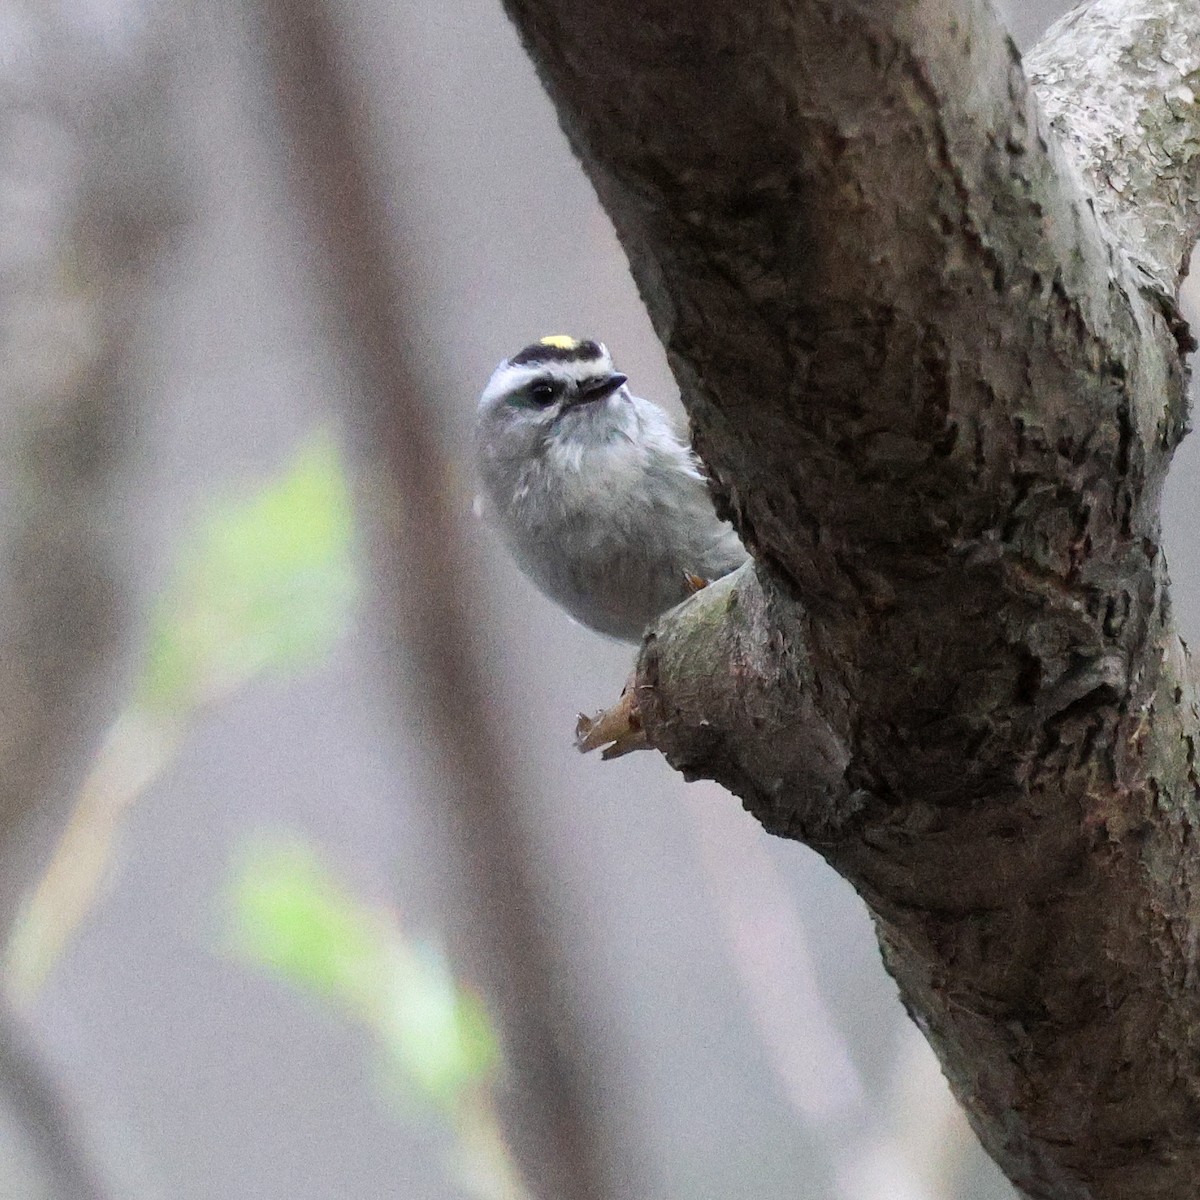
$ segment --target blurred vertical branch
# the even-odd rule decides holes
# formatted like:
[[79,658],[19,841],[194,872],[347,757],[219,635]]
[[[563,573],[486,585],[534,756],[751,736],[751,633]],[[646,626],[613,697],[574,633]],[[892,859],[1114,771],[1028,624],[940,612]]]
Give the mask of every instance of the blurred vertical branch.
[[147,31],[134,38],[132,5],[114,5],[109,29],[76,26],[69,6],[5,3],[0,8],[6,42],[0,64],[0,318],[0,518],[5,532],[0,561],[0,914],[7,924],[23,878],[13,856],[12,831],[42,803],[52,783],[82,766],[91,739],[106,719],[98,685],[123,634],[117,601],[120,533],[112,519],[111,480],[128,447],[131,417],[121,383],[125,338],[151,251],[181,216],[165,120],[163,63],[151,63]]
[[444,807],[453,844],[443,850],[455,860],[471,912],[449,938],[460,958],[474,966],[500,1014],[507,1060],[517,1083],[506,1105],[520,1159],[537,1196],[600,1200],[606,1193],[601,1155],[578,1064],[587,1042],[558,984],[562,974],[558,949],[544,927],[542,898],[532,870],[533,847],[521,824],[519,794],[510,748],[496,715],[501,703],[485,686],[467,601],[473,575],[449,493],[455,467],[441,442],[431,401],[439,392],[413,365],[403,292],[389,263],[394,257],[381,205],[370,178],[371,144],[354,84],[338,51],[335,26],[320,0],[262,0],[267,40],[296,175],[330,273],[330,289],[346,346],[361,383],[361,412],[351,414],[368,471],[381,475],[371,508],[385,535],[383,570],[406,651],[419,685],[419,696],[441,783],[436,801]]
[[765,1048],[783,1093],[801,1125],[820,1136],[829,1154],[837,1195],[844,1200],[942,1200],[949,1195],[965,1139],[955,1133],[969,1132],[966,1120],[923,1041],[918,1047],[925,1057],[916,1057],[910,1042],[901,1042],[891,1069],[890,1103],[879,1105],[860,1076],[849,1049],[820,991],[804,919],[765,846],[766,835],[736,814],[709,803],[689,809],[698,855],[748,1008],[748,1015]]
[[[39,1196],[65,1200],[117,1200],[104,1183],[102,1173],[78,1135],[71,1115],[50,1072],[45,1068],[41,1054],[16,1015],[6,1005],[0,1006],[0,1102],[18,1118],[25,1150],[31,1154],[38,1171]],[[7,1162],[0,1170],[0,1182],[9,1179],[11,1147],[2,1147]],[[16,1195],[5,1187],[3,1195]]]
[[[181,217],[173,139],[165,133],[170,111],[158,24],[130,2],[111,5],[103,13],[65,4],[30,4],[1,0],[0,10],[0,335],[0,642],[0,918],[7,926],[20,888],[32,874],[16,834],[82,763],[105,717],[102,680],[125,633],[117,600],[120,532],[112,518],[111,483],[133,427],[122,382],[124,346],[151,254]],[[23,1150],[36,1166],[38,1195],[90,1200],[106,1192],[36,1047],[8,1009],[0,1011],[0,1097],[13,1116],[21,1145],[0,1148],[0,1185],[7,1193],[7,1171]]]

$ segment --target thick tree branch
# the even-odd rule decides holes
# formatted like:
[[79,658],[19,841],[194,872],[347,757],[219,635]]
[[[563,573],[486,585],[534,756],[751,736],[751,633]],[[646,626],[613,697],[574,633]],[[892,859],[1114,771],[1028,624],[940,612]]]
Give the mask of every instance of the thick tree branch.
[[[582,0],[506,0],[572,140],[614,221],[676,373],[720,498],[753,550],[757,564],[665,617],[650,634],[639,665],[639,702],[650,738],[687,771],[726,782],[771,829],[812,843],[863,893],[875,915],[886,960],[988,1149],[1029,1197],[1138,1199],[1189,1196],[1200,1171],[1200,995],[1196,988],[1200,864],[1191,852],[1198,784],[1192,765],[1197,716],[1168,612],[1157,514],[1162,478],[1185,423],[1183,330],[1170,292],[1146,278],[1145,251],[1126,245],[1041,117],[1014,50],[982,0],[747,0],[660,0],[598,9]],[[1195,0],[1178,0],[1176,19],[1190,21]]]
[[1119,243],[1166,295],[1174,296],[1200,231],[1200,4],[1195,0],[1102,0],[1079,7],[1053,26],[1026,64],[1042,106],[1058,138],[1087,179],[1089,193]]
[[[656,747],[688,778],[715,777],[757,806],[753,810],[766,827],[784,837],[815,826],[838,826],[851,816],[860,799],[846,783],[849,749],[827,724],[814,701],[811,669],[806,650],[808,633],[803,613],[760,584],[756,570],[749,565],[697,592],[650,636],[639,667],[638,708],[643,721],[654,731]],[[723,740],[732,728],[739,731],[736,749],[730,754]]]

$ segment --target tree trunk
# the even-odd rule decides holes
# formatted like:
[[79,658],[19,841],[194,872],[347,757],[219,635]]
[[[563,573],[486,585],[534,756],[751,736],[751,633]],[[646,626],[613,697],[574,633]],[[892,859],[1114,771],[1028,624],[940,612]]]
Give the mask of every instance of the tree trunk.
[[685,774],[721,780],[770,831],[812,844],[862,893],[875,917],[885,961],[988,1150],[1026,1196],[1065,1200],[1189,1198],[1200,1175],[1200,862],[1196,855],[1198,714],[1185,651],[1171,624],[1158,514],[1164,472],[1186,425],[1184,354],[1192,344],[1174,298],[1200,224],[1200,2],[1193,0],[1100,0],[1055,25],[1026,68],[983,0],[657,0],[601,6],[578,0],[506,0],[572,142],[613,219],[679,383],[719,501],[753,551],[753,563],[665,616],[648,635],[638,663],[639,707],[651,741]]

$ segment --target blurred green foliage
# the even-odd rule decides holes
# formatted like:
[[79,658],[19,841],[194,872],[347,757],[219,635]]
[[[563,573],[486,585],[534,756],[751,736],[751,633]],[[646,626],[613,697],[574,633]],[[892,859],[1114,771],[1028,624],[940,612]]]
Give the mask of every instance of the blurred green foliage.
[[198,707],[222,699],[266,670],[284,671],[319,662],[345,629],[358,588],[353,559],[353,522],[349,489],[338,449],[326,433],[305,442],[281,473],[248,496],[220,499],[184,538],[176,567],[151,616],[141,669],[131,701],[110,727],[76,799],[75,807],[46,870],[15,921],[5,955],[5,987],[14,1001],[30,1002],[94,904],[111,866],[121,828],[129,809],[172,764]]
[[144,667],[135,694],[136,707],[166,716],[185,716],[197,706],[228,693],[264,670],[294,668],[320,659],[344,629],[357,588],[351,553],[353,525],[349,492],[337,448],[323,434],[302,447],[284,473],[250,498],[218,501],[184,545],[177,568],[152,613]]
[[[112,862],[119,830],[129,809],[173,762],[199,707],[221,700],[265,671],[286,671],[318,662],[345,630],[358,589],[353,559],[353,524],[349,488],[335,444],[324,434],[303,445],[281,474],[247,497],[216,501],[184,541],[177,566],[151,615],[141,671],[131,701],[112,726],[93,763],[53,858],[17,921],[6,955],[6,989],[21,1004],[31,1001],[92,906]],[[372,1032],[382,1050],[388,1081],[406,1098],[437,1114],[454,1134],[450,1169],[475,1200],[530,1200],[497,1118],[492,1095],[500,1064],[499,1038],[480,997],[458,982],[438,946],[405,936],[394,915],[353,898],[305,842],[278,842],[247,847],[229,883],[229,939],[236,953],[302,991],[338,1008]]]
[[294,842],[249,846],[237,868],[230,889],[233,947],[242,957],[269,970],[297,988],[336,1005],[375,1034],[402,1094],[439,1110],[456,1123],[477,1104],[479,1093],[493,1084],[500,1061],[498,1038],[479,997],[456,981],[443,955],[436,947],[407,937],[393,913],[366,905],[349,894],[306,844]]

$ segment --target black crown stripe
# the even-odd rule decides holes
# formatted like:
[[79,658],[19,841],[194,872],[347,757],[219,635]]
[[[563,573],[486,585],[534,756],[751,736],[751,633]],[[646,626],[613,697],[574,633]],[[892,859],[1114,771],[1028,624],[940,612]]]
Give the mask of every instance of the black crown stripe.
[[524,348],[509,360],[510,365],[517,366],[537,365],[554,362],[574,362],[595,360],[602,357],[604,351],[596,341],[584,340],[568,348],[540,343],[535,343]]

